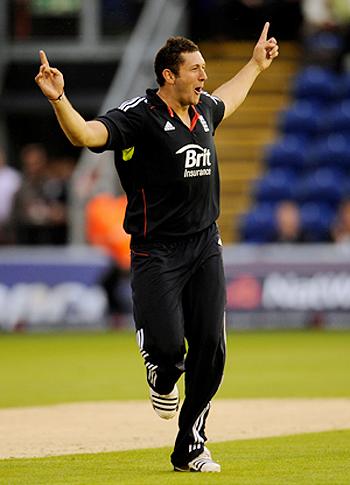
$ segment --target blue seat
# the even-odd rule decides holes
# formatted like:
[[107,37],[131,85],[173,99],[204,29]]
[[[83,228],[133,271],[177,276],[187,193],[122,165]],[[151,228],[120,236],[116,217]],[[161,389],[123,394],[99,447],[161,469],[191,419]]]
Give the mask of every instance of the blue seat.
[[342,173],[336,170],[328,168],[319,168],[299,180],[295,188],[296,199],[301,203],[312,202],[324,204],[328,205],[330,207],[335,207],[338,205],[344,194],[345,179]]
[[301,223],[303,232],[307,241],[312,242],[327,242],[330,238],[330,229],[335,218],[336,212],[335,210],[326,204],[311,202],[301,205],[300,210]]
[[310,145],[306,155],[306,167],[310,168],[329,167],[341,171],[341,170],[345,171],[350,169],[350,138],[343,133],[330,133],[314,142]]
[[249,243],[267,243],[271,240],[275,232],[275,227],[274,206],[269,204],[258,205],[247,213],[242,215],[239,222],[239,230],[242,241]]
[[346,177],[344,180],[343,187],[343,199],[350,199],[350,177]]
[[339,99],[349,99],[350,97],[350,73],[348,72],[347,72],[339,76],[338,85],[338,93]]
[[319,103],[311,101],[307,99],[302,99],[297,101],[284,111],[280,113],[279,122],[279,127],[282,132],[286,134],[294,134],[305,135],[309,137],[315,136],[318,132],[320,128],[320,120],[322,120],[323,110]]
[[275,203],[281,200],[290,199],[294,199],[295,195],[294,191],[297,177],[294,172],[277,168],[268,172],[261,178],[256,181],[253,190],[253,196],[258,203]]
[[322,67],[313,65],[307,67],[303,70],[295,77],[292,89],[296,99],[306,98],[310,100],[316,100],[325,103],[329,102],[337,96],[338,92],[338,78],[336,74],[330,70]]
[[332,56],[333,59],[337,53],[343,48],[344,42],[342,35],[335,32],[321,30],[313,34],[306,36],[305,42],[305,46],[306,50],[314,55],[323,57],[327,57]]
[[296,172],[304,168],[306,160],[305,156],[306,148],[308,145],[308,140],[307,136],[299,136],[290,134],[285,136],[275,143],[265,147],[264,158],[264,162],[268,168],[272,169],[275,168],[282,168],[295,171]]
[[350,133],[350,99],[345,99],[334,104],[329,110],[324,113],[323,117],[322,126],[322,130],[330,133],[335,132],[342,133],[349,137]]

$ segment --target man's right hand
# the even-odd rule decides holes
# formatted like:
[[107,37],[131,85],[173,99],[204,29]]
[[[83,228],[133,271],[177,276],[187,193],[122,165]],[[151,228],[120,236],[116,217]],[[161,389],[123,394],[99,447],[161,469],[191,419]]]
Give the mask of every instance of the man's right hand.
[[50,67],[48,60],[44,51],[40,50],[40,56],[41,64],[38,75],[34,78],[36,82],[45,96],[50,100],[57,118],[62,129],[67,137],[74,146],[85,147],[103,147],[107,142],[109,134],[107,128],[102,122],[97,120],[87,121],[74,109],[66,97],[63,98],[64,102],[59,102],[62,98],[64,90],[64,79],[62,74],[58,69]]
[[43,93],[49,100],[54,101],[58,99],[63,94],[64,90],[64,79],[62,73],[58,69],[50,67],[47,57],[44,51],[42,49],[40,52],[40,58],[41,64],[38,75],[35,78],[36,83],[37,83]]

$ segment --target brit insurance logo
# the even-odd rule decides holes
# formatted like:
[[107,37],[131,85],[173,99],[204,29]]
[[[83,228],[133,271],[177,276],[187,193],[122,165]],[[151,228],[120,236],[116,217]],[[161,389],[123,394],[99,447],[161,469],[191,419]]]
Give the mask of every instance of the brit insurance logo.
[[210,149],[201,147],[200,145],[194,144],[187,144],[178,150],[175,154],[185,154],[185,165],[184,176],[185,178],[190,177],[207,176],[211,175],[211,163],[210,159],[211,155]]

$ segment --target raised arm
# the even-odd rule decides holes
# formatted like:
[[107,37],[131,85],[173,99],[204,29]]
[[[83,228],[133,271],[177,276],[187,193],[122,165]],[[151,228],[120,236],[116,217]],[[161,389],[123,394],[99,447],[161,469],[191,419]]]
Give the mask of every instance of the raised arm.
[[272,37],[267,40],[267,36],[270,24],[266,22],[259,39],[254,49],[252,57],[246,65],[231,79],[215,90],[213,94],[222,99],[225,105],[225,110],[224,119],[231,115],[242,103],[245,99],[249,91],[259,74],[270,66],[272,62],[278,55],[278,45],[276,39]]
[[72,106],[64,93],[64,79],[62,73],[57,69],[50,66],[45,52],[41,50],[40,55],[41,66],[35,80],[43,93],[50,102],[54,110],[59,123],[62,129],[72,144],[76,146],[81,146],[96,147],[105,145],[108,138],[108,131],[104,124],[98,121],[86,121]]

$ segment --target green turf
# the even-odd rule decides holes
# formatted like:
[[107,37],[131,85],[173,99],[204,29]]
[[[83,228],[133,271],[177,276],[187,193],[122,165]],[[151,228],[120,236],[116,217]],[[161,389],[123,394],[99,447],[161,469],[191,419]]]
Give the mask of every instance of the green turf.
[[217,396],[222,397],[346,397],[350,396],[350,332],[296,331],[298,332],[269,332],[232,334],[229,340],[228,349],[228,356],[224,384]]
[[4,335],[0,337],[0,369],[7,371],[0,373],[0,387],[4,392],[0,392],[0,407],[36,405],[79,401],[125,399],[144,399],[145,385],[143,363],[138,351],[134,333],[120,333],[88,333],[34,334]]
[[37,459],[22,459],[0,460],[0,485],[106,485],[110,484],[129,485],[186,485],[194,483],[200,485],[212,484],[239,485],[350,485],[350,466],[349,453],[350,431],[342,431],[308,434],[284,437],[211,444],[210,448],[222,466],[222,474],[202,474],[176,473],[172,471],[169,462],[170,448],[140,450],[124,452],[54,457]]
[[[0,334],[0,407],[39,405],[67,402],[96,400],[145,399],[147,391],[143,364],[137,348],[133,332],[110,332],[112,333],[12,334]],[[228,355],[224,381],[218,394],[219,398],[240,397],[332,397],[350,396],[350,332],[301,332],[280,332],[230,333],[228,339]]]

